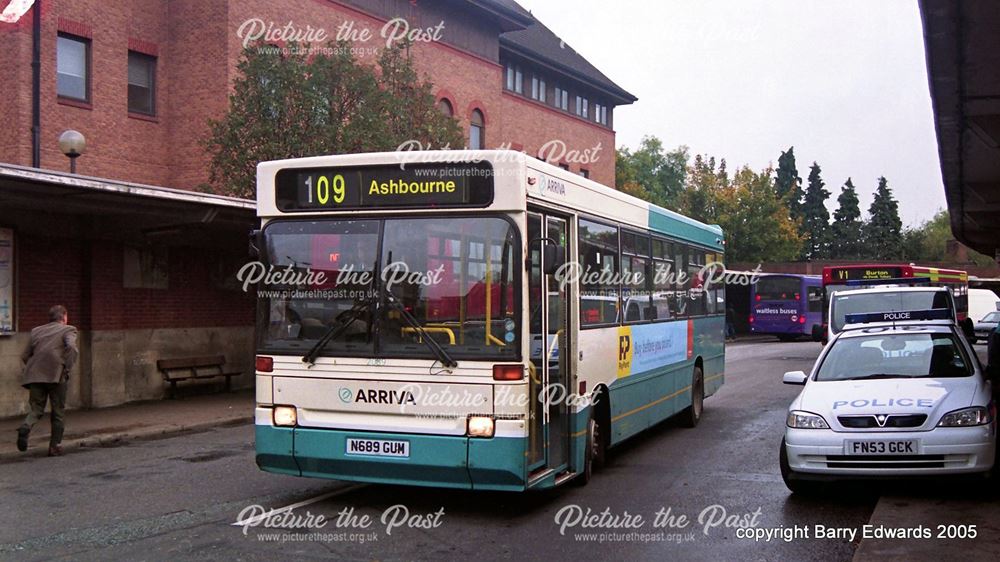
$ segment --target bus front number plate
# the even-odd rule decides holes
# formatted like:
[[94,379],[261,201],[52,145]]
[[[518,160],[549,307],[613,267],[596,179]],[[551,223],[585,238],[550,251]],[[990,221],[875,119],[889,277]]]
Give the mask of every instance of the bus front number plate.
[[346,453],[350,455],[359,455],[382,456],[401,458],[409,458],[410,453],[409,442],[403,441],[368,439],[348,438],[346,442]]

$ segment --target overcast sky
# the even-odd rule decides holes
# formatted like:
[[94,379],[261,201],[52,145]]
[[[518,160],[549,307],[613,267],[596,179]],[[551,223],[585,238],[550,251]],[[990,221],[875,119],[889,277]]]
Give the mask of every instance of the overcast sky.
[[776,164],[780,151],[794,145],[799,174],[805,183],[812,161],[818,161],[830,195],[831,214],[843,183],[849,175],[858,189],[863,212],[867,210],[879,176],[885,175],[899,202],[903,224],[915,224],[930,218],[936,210],[945,206],[926,72],[920,16],[916,0],[593,0],[518,0],[521,4],[618,84],[638,97],[638,103],[616,109],[617,145],[635,147],[646,133],[660,137],[668,149],[683,144],[695,152],[726,158],[730,170],[745,163],[756,169]]

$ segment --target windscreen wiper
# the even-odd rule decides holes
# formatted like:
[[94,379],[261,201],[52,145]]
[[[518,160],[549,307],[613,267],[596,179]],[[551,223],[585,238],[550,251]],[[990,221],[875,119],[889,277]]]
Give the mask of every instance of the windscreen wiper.
[[893,374],[879,373],[877,374],[872,374],[858,377],[854,377],[846,380],[862,380],[883,379],[906,378],[916,378],[918,377],[913,375],[897,374]]
[[376,303],[376,297],[374,297],[359,301],[350,309],[343,312],[337,316],[337,323],[328,329],[315,345],[302,357],[302,362],[307,363],[309,367],[315,366],[315,361],[321,351],[329,342],[338,337]]
[[406,323],[417,332],[421,339],[443,365],[447,368],[456,368],[458,364],[445,349],[441,347],[409,312],[405,308],[398,300],[390,288],[386,287],[385,293],[388,304],[398,311]]

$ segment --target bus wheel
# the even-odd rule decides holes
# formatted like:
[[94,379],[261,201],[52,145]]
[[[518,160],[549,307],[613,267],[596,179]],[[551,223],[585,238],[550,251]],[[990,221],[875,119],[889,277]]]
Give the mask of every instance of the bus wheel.
[[610,441],[610,404],[606,402],[608,399],[608,394],[606,390],[600,390],[596,396],[594,405],[592,407],[592,418],[595,422],[593,451],[594,457],[594,469],[599,470],[605,466],[607,461],[607,451]]
[[583,470],[577,478],[576,483],[581,486],[587,485],[591,480],[593,475],[597,445],[597,424],[592,415],[587,424],[585,448],[584,453],[584,463]]
[[690,428],[696,427],[700,421],[703,412],[704,390],[704,378],[702,368],[696,365],[693,372],[691,389],[692,403],[688,408],[683,411],[681,421],[684,426]]

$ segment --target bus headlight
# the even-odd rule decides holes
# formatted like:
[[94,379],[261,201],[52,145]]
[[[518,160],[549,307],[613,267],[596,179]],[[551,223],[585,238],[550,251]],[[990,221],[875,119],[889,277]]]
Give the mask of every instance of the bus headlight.
[[988,409],[980,406],[953,411],[944,415],[938,425],[940,427],[960,427],[984,425],[991,422],[992,418]]
[[788,413],[786,424],[789,428],[808,429],[830,429],[826,421],[820,416],[809,412],[794,410]]
[[469,416],[467,424],[467,434],[471,437],[479,437],[488,438],[493,437],[495,429],[494,421],[492,418],[483,416]]
[[297,414],[295,406],[275,406],[272,413],[273,425],[281,427],[292,427],[297,425]]

